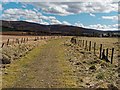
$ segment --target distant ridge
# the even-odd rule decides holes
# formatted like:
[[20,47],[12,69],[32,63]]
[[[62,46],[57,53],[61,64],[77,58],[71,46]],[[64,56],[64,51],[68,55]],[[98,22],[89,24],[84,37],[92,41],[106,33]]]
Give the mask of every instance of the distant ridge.
[[99,35],[103,33],[120,33],[120,31],[104,31],[92,29],[89,29],[75,26],[65,25],[60,25],[62,24],[58,25],[44,25],[36,23],[29,22],[23,21],[6,21],[2,20],[1,23],[2,21],[2,26],[1,25],[0,27],[2,27],[2,30],[4,32],[9,31],[13,32],[11,31],[22,32],[32,33],[38,35],[71,35],[69,36],[77,35],[75,36],[84,35],[90,36],[93,35]]

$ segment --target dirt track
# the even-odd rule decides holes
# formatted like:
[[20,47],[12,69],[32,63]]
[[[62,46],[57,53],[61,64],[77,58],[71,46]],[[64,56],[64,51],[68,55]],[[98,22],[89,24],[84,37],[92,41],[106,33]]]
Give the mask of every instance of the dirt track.
[[12,87],[17,88],[17,87],[26,88],[34,88],[53,87],[57,88],[58,87],[75,87],[76,85],[73,72],[71,66],[70,68],[70,63],[67,61],[65,61],[65,54],[64,52],[65,48],[63,44],[63,42],[67,39],[58,39],[49,42],[45,45],[42,48],[40,52],[31,63],[25,66],[26,68],[23,70],[22,70],[18,80],[15,81]]

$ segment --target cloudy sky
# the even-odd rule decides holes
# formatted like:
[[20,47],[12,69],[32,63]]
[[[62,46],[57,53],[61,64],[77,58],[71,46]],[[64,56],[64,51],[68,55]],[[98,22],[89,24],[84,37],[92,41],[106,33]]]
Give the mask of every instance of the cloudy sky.
[[23,21],[33,22],[43,24],[49,25],[50,24],[60,24],[71,25],[81,27],[96,29],[103,30],[118,30],[118,3],[111,0],[108,0],[108,2],[70,2],[7,2],[1,2],[0,5],[0,19],[3,20],[20,21],[22,20]]

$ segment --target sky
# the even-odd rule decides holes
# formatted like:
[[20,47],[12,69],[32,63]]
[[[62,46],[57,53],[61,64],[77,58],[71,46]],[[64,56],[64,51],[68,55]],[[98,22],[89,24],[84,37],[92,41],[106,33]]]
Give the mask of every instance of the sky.
[[76,26],[81,27],[94,29],[101,30],[118,30],[118,26],[120,26],[118,23],[119,20],[118,19],[119,14],[118,11],[118,2],[113,2],[113,0],[105,0],[108,2],[98,2],[94,0],[94,2],[85,2],[79,1],[75,2],[75,0],[72,0],[65,2],[65,0],[61,2],[43,2],[39,1],[31,2],[32,1],[26,2],[21,1],[23,2],[18,1],[16,2],[12,1],[4,0],[4,2],[0,2],[0,18],[1,20],[14,21],[24,21],[31,22],[48,25],[55,24],[60,24]]

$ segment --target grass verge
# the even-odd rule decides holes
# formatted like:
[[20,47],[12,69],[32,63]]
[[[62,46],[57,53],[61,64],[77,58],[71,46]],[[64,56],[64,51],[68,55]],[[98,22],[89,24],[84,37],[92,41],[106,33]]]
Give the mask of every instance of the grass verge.
[[34,59],[39,53],[40,55],[41,49],[45,46],[42,46],[46,43],[43,41],[41,42],[40,42],[39,46],[35,48],[23,57],[17,60],[16,60],[9,65],[4,69],[3,68],[2,75],[2,88],[6,88],[7,87],[8,88],[12,86],[13,86],[17,79],[18,81],[18,78],[21,78],[19,77],[22,71],[23,71],[24,69],[25,71],[28,66]]

